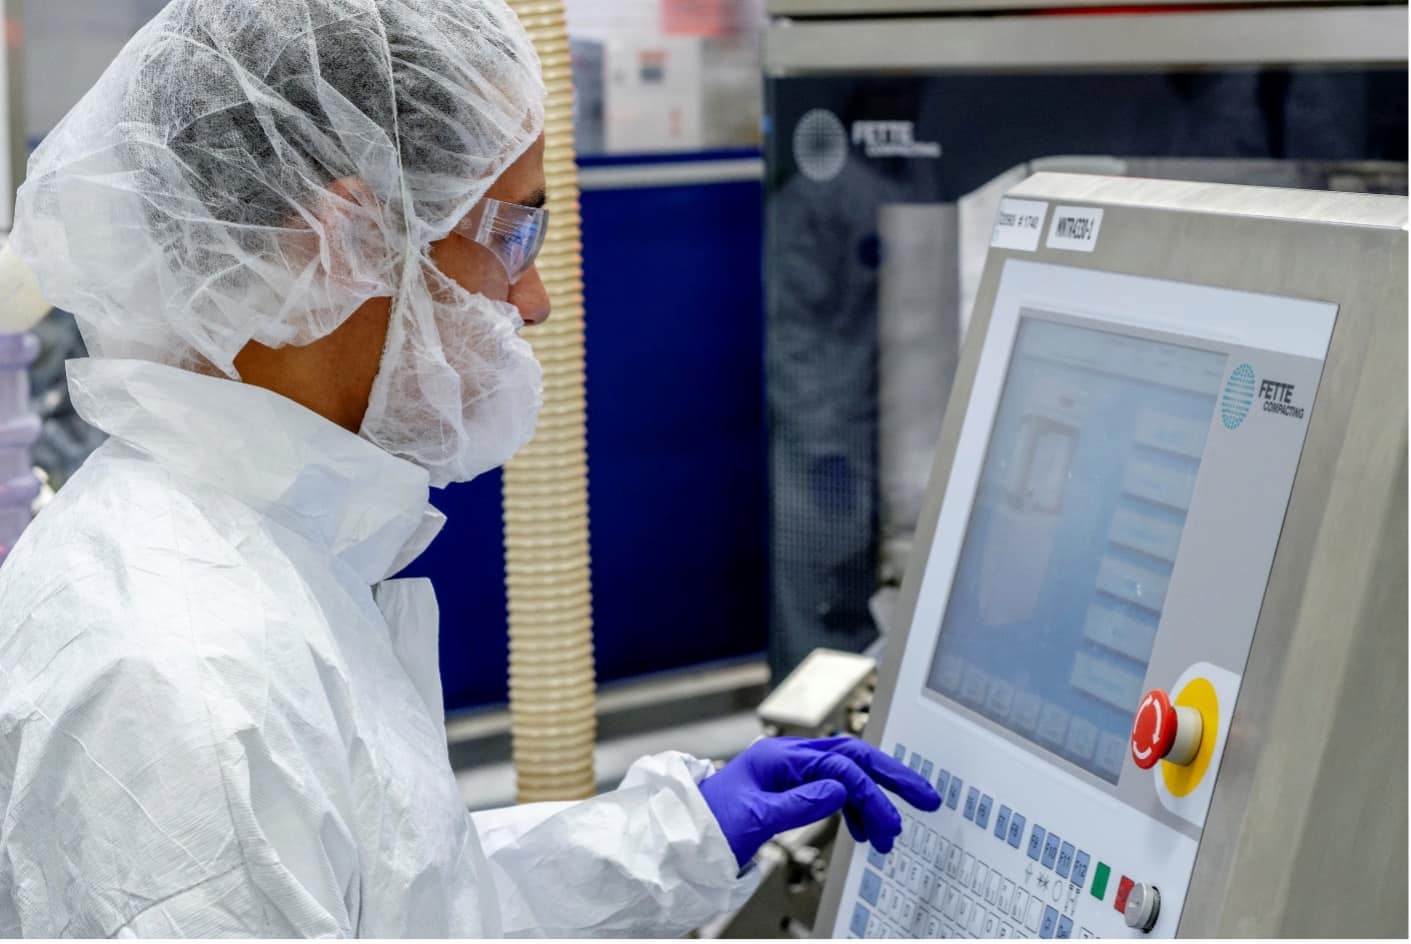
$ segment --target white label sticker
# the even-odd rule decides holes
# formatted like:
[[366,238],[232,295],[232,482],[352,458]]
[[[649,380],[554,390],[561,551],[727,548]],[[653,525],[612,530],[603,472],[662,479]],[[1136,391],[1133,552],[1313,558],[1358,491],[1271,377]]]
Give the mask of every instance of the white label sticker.
[[1092,252],[1096,247],[1104,210],[1097,208],[1059,206],[1055,209],[1047,243],[1048,248],[1087,252]]
[[1032,252],[1038,248],[1047,206],[1046,202],[1012,199],[1003,199],[1000,204],[992,236],[991,247]]

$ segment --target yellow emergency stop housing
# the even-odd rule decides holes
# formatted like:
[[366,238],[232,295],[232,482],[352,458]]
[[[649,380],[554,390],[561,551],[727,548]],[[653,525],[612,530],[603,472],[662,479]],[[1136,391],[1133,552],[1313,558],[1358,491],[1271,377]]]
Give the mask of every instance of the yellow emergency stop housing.
[[1201,743],[1194,760],[1189,765],[1178,765],[1163,760],[1161,764],[1162,777],[1167,788],[1174,796],[1185,797],[1197,789],[1211,765],[1219,735],[1219,701],[1214,685],[1206,678],[1198,677],[1183,687],[1174,700],[1174,706],[1196,709],[1201,715],[1202,727]]

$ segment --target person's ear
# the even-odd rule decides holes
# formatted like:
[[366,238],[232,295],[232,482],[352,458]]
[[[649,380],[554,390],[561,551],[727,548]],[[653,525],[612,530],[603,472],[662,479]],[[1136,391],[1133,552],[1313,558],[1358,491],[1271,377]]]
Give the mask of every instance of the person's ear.
[[367,182],[355,177],[344,177],[329,183],[311,209],[311,226],[322,238],[321,255],[333,279],[344,287],[354,289],[366,298],[390,294],[390,254],[381,201]]

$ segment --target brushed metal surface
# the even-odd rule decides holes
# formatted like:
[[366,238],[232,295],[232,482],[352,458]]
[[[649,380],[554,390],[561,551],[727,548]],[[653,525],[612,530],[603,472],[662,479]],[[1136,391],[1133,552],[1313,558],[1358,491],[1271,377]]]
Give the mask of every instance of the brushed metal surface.
[[1298,64],[1384,65],[1404,68],[1407,57],[1407,7],[1403,6],[1303,7],[1121,15],[1042,17],[1031,16],[911,17],[884,19],[775,21],[765,32],[765,72],[772,77],[815,74],[900,73],[934,70],[1030,71],[1079,66],[1088,71],[1137,67],[1175,68],[1207,65]]
[[[0,231],[8,230],[12,221],[14,194],[24,178],[27,154],[23,89],[23,47],[19,42],[0,50],[0,190]],[[12,37],[24,37],[21,0],[0,0],[0,45]]]

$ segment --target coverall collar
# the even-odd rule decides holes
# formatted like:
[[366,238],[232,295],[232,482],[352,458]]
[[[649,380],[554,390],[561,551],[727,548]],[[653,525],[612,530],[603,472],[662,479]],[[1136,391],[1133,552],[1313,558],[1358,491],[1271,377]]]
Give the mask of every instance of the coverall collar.
[[67,363],[70,390],[76,411],[87,422],[158,462],[164,469],[228,493],[266,515],[324,545],[372,585],[393,575],[425,551],[446,521],[429,503],[428,472],[387,452],[287,398],[261,388],[146,361],[90,358]]

